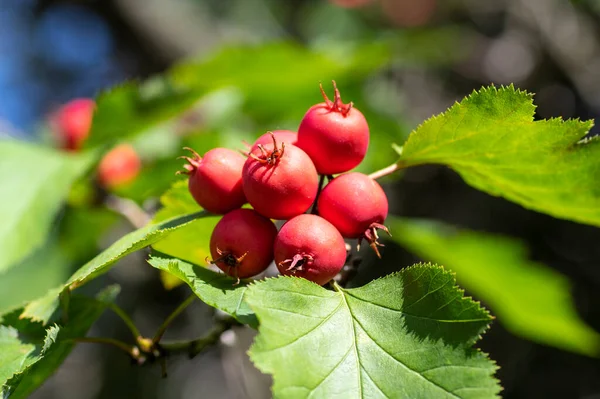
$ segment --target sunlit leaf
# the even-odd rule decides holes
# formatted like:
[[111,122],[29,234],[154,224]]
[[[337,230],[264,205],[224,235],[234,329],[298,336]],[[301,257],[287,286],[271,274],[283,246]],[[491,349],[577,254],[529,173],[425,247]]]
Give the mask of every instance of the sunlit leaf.
[[557,217],[600,226],[600,186],[597,178],[600,174],[600,139],[581,140],[593,125],[592,121],[567,120],[556,119],[533,121],[535,107],[532,101],[532,95],[509,86],[498,89],[492,86],[473,93],[461,102],[454,105],[448,111],[425,122],[411,134],[405,144],[398,164],[402,167],[433,163],[448,165],[462,176],[467,183],[490,194],[503,197],[525,207]]
[[250,350],[251,358],[260,371],[274,375],[273,393],[275,397],[307,398],[311,397],[336,398],[495,398],[500,388],[493,376],[496,368],[486,355],[471,347],[492,320],[488,313],[456,287],[453,275],[439,266],[417,265],[372,282],[362,288],[327,290],[303,279],[286,277],[271,279],[251,285],[245,299],[257,315],[260,324],[258,337]]

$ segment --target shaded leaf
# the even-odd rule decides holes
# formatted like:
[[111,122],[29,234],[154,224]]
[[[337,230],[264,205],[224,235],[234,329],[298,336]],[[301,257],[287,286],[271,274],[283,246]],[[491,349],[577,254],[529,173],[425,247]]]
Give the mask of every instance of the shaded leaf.
[[[55,324],[44,330],[41,324],[20,320],[9,325],[11,317],[2,321],[6,325],[0,326],[0,392],[6,398],[15,399],[27,397],[55,372],[71,351],[75,344],[72,339],[85,336],[88,330],[106,308],[108,301],[112,301],[117,292],[113,287],[109,287],[107,291],[101,293],[97,299],[75,296],[71,299],[69,322],[65,325]],[[6,356],[12,356],[12,363],[5,363]]]
[[585,323],[578,315],[570,292],[571,286],[567,278],[542,264],[529,260],[525,246],[518,241],[506,237],[453,228],[442,223],[400,219],[394,219],[389,222],[393,235],[393,239],[426,260],[438,262],[453,270],[457,275],[458,282],[487,304],[505,327],[515,334],[534,341],[579,353],[596,356],[600,354],[600,335]]
[[52,290],[42,297],[30,302],[25,308],[21,316],[23,318],[27,318],[45,323],[49,320],[58,307],[58,296],[63,290],[68,288],[72,289],[107,272],[113,264],[127,255],[154,243],[181,227],[206,215],[205,211],[191,214],[175,217],[159,223],[149,225],[126,235],[113,244],[79,269],[68,279],[66,283]]
[[242,323],[256,327],[256,319],[253,313],[244,300],[247,289],[248,282],[243,280],[238,284],[234,285],[236,280],[222,273],[217,273],[199,266],[196,266],[178,259],[152,257],[147,261],[152,266],[168,273],[188,284],[192,290],[202,301],[211,306],[230,314]]
[[600,226],[600,186],[597,181],[600,171],[600,141],[595,139],[580,141],[592,127],[593,121],[567,120],[556,119],[537,121],[532,120],[535,109],[531,94],[517,90],[512,86],[498,88],[493,87],[484,88],[451,107],[448,111],[426,121],[411,134],[405,144],[399,162],[400,167],[434,163],[448,165],[460,174],[467,183],[490,194],[503,197],[525,207],[557,217]]
[[153,77],[143,83],[135,82],[128,82],[112,88],[101,94],[96,100],[97,104],[89,137],[85,144],[87,148],[108,144],[138,134],[160,123],[168,120],[180,114],[190,107],[202,95],[189,87],[183,87],[175,84],[168,75]]
[[43,245],[61,204],[67,197],[71,184],[90,167],[95,158],[94,154],[71,155],[17,141],[5,140],[0,142],[0,182],[0,221],[0,273],[14,265]]
[[489,314],[457,288],[452,274],[437,266],[416,265],[359,288],[330,291],[302,279],[286,277],[271,279],[251,285],[246,300],[260,321],[259,334],[250,351],[251,359],[260,370],[274,376],[273,393],[275,397],[303,398],[308,397],[345,398],[381,397],[410,398],[494,398],[501,388],[493,377],[496,368],[486,355],[471,347],[492,320]]

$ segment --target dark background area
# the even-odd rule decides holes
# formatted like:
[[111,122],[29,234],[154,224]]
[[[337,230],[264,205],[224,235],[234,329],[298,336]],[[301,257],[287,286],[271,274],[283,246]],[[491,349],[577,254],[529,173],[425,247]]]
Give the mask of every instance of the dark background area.
[[[163,71],[179,59],[205,54],[227,43],[255,43],[284,39],[315,45],[322,37],[369,36],[380,30],[424,31],[452,25],[463,40],[465,48],[447,48],[445,56],[426,64],[397,63],[383,72],[392,83],[402,117],[410,128],[483,85],[512,83],[536,94],[537,117],[596,118],[600,110],[600,5],[592,1],[572,4],[564,0],[455,0],[384,0],[352,11],[334,7],[323,0],[151,0],[54,1],[0,0],[0,132],[34,141],[41,123],[57,106],[75,97],[94,96],[102,89],[129,78],[146,77]],[[478,230],[500,233],[524,239],[534,258],[569,276],[580,315],[593,327],[600,331],[600,230],[550,217],[471,189],[453,171],[438,167],[420,167],[407,172],[402,181],[387,184],[393,214],[435,219]],[[226,333],[220,345],[190,361],[184,358],[169,359],[169,378],[162,381],[158,365],[137,369],[116,349],[80,344],[54,377],[32,396],[36,398],[260,398],[269,396],[269,379],[251,367],[244,353],[252,339],[251,332],[241,329]],[[497,320],[478,345],[501,367],[497,375],[504,386],[504,398],[600,398],[600,361],[532,343],[509,334]],[[155,272],[142,263],[144,253],[137,253],[96,284],[118,282],[123,287],[118,303],[132,314],[142,331],[152,332],[188,293],[184,287],[166,293]],[[418,260],[389,242],[382,262],[365,261],[352,285],[359,285]],[[193,337],[210,328],[211,309],[197,302],[168,331],[167,338]],[[90,334],[127,338],[128,332],[114,315],[106,313]]]

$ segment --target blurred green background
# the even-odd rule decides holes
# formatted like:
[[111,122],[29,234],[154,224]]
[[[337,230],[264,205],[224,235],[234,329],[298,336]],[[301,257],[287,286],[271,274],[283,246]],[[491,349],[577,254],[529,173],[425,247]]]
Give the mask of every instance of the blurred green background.
[[[331,95],[330,79],[335,79],[346,102],[353,101],[369,120],[372,140],[368,155],[360,170],[370,172],[392,163],[397,157],[390,144],[401,144],[414,127],[485,84],[513,84],[536,94],[537,118],[596,118],[600,109],[600,8],[595,1],[527,0],[374,0],[354,8],[345,7],[354,1],[298,0],[121,0],[86,1],[0,0],[0,136],[53,145],[47,118],[64,102],[77,97],[98,97],[99,109],[87,147],[101,151],[120,140],[130,141],[141,156],[145,167],[136,181],[116,192],[152,212],[160,207],[158,198],[175,182],[174,172],[181,168],[181,147],[188,145],[201,153],[218,145],[239,149],[267,130],[295,129],[308,106],[320,101],[319,81]],[[413,227],[399,228],[399,242],[427,259],[420,249],[426,243],[437,246],[443,262],[481,290],[491,283],[476,278],[489,272],[496,301],[485,302],[485,291],[467,290],[499,316],[479,345],[501,367],[498,373],[506,398],[600,398],[600,361],[513,336],[527,329],[527,322],[517,317],[521,299],[501,295],[517,280],[526,292],[530,282],[521,274],[503,270],[501,261],[545,264],[528,293],[527,303],[541,297],[539,308],[531,307],[530,319],[545,307],[559,308],[573,296],[579,316],[595,329],[600,329],[600,232],[595,228],[558,220],[472,189],[447,167],[420,167],[383,182],[390,199],[391,214],[436,220],[474,230],[515,237],[520,243],[491,238],[484,240],[491,250],[477,255],[478,237],[459,242],[428,237],[429,228]],[[240,329],[226,333],[219,346],[191,361],[184,358],[169,359],[169,378],[161,381],[158,367],[135,368],[116,349],[80,344],[53,378],[31,397],[38,398],[269,398],[269,378],[255,370],[244,354],[252,339],[252,331]],[[0,309],[6,309],[33,298],[66,280],[71,272],[132,227],[124,218],[96,203],[90,178],[76,182],[65,205],[51,221],[50,237],[16,266],[0,274]],[[117,303],[130,312],[141,330],[150,334],[187,294],[187,287],[164,290],[159,274],[143,262],[146,252],[138,252],[84,289],[91,293],[112,282],[123,287]],[[353,285],[360,285],[422,259],[388,241],[382,262],[367,254]],[[210,328],[212,313],[208,307],[196,302],[169,330],[166,338],[193,338]],[[107,312],[89,334],[127,339],[129,333],[115,316]],[[500,260],[474,272],[465,261],[452,266],[459,249],[467,255]],[[555,331],[550,323],[548,336],[576,334],[563,324]],[[3,170],[16,170],[22,161],[5,157]],[[173,236],[168,245],[189,248],[184,236]],[[202,243],[191,260],[203,260]],[[561,346],[537,331],[543,342]],[[584,344],[570,350],[586,352]],[[134,78],[139,84],[119,84]],[[3,267],[13,261],[3,255]]]

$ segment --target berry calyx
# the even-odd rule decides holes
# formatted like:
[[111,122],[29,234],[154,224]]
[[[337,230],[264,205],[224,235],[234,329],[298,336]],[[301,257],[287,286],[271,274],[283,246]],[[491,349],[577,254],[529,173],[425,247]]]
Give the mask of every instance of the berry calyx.
[[259,144],[249,155],[243,167],[242,174],[243,189],[248,201],[256,211],[265,216],[272,219],[286,220],[303,213],[311,206],[315,199],[318,189],[318,176],[314,165],[309,156],[296,146],[283,144],[279,146],[274,135],[271,135],[272,143],[263,145]]
[[386,194],[378,183],[367,175],[355,172],[338,176],[329,183],[322,191],[318,201],[318,214],[333,224],[345,238],[358,238],[360,244],[363,239],[367,241],[380,258],[378,247],[383,246],[379,241],[377,230],[380,229],[389,234],[389,230],[383,225],[388,212],[388,202]]
[[275,240],[274,248],[275,260],[276,265],[281,274],[285,275],[301,277],[321,285],[325,284],[338,274],[345,264],[347,255],[344,239],[334,226],[320,216],[309,214],[302,214],[291,219],[282,226]]
[[218,214],[224,214],[234,209],[240,208],[246,201],[242,186],[242,169],[245,161],[244,157],[235,151],[225,148],[216,148],[209,151],[202,157],[192,149],[186,147],[192,154],[191,158],[187,156],[181,157],[188,162],[184,167],[185,171],[177,172],[189,175],[188,186],[190,192],[197,203],[207,211]]
[[61,107],[54,115],[51,122],[53,126],[54,133],[59,143],[60,147],[69,151],[77,151],[82,147],[90,132],[95,105],[94,100],[86,98],[78,98],[71,101]]
[[259,147],[257,145],[263,145],[268,144],[272,142],[272,136],[274,136],[277,142],[287,145],[295,145],[297,141],[297,133],[289,130],[273,130],[262,135],[255,141],[251,147],[250,152]]
[[352,102],[347,104],[342,103],[340,92],[333,80],[334,92],[334,100],[332,101],[328,98],[322,86],[320,86],[324,101],[311,107],[304,116],[298,129],[298,139],[296,145],[305,151],[312,159],[319,174],[330,175],[346,172],[355,167],[364,159],[369,145],[369,128],[366,120],[362,113],[354,107]]
[[251,277],[264,271],[269,265],[273,259],[273,245],[277,231],[272,221],[262,216],[252,209],[236,209],[224,215],[214,228],[210,241],[210,250],[213,261],[207,260],[209,264],[214,264],[227,274],[237,279],[237,283],[239,279]]
[[98,181],[102,186],[110,189],[117,188],[132,182],[139,175],[142,165],[141,160],[133,147],[127,144],[121,144],[110,151],[103,157],[99,164],[97,173]]

